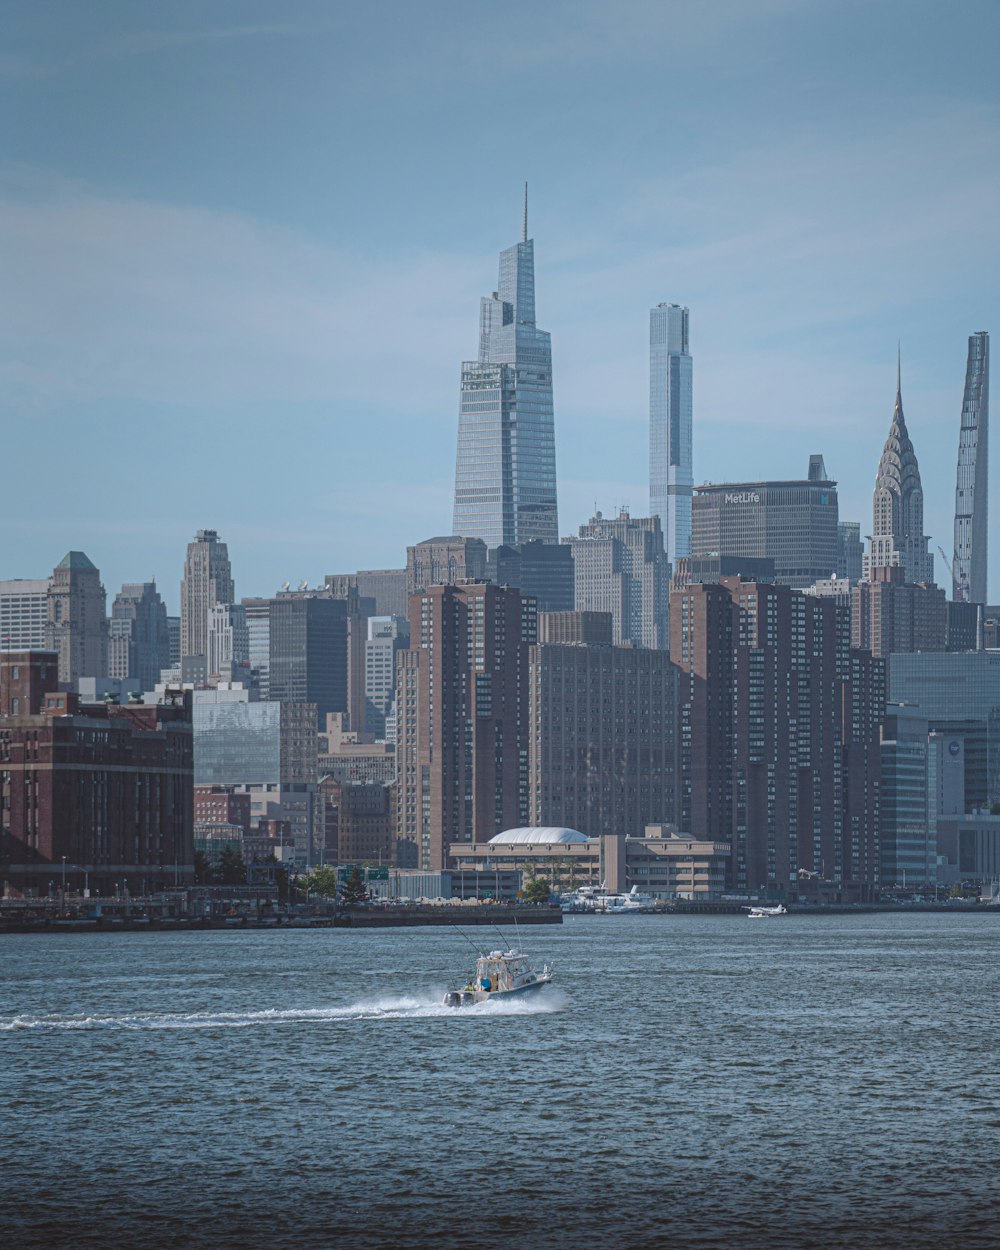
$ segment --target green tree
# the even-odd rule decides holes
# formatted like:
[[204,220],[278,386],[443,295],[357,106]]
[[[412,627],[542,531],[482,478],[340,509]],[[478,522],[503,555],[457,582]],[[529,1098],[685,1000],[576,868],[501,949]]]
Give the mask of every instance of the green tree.
[[207,885],[212,884],[213,878],[213,870],[210,860],[204,852],[196,850],[194,853],[194,869],[195,883],[198,885]]
[[336,870],[328,866],[323,865],[315,868],[300,881],[300,887],[309,893],[325,897],[335,897],[338,892],[338,880]]
[[524,892],[526,897],[529,902],[538,903],[543,903],[548,902],[550,895],[550,885],[547,879],[540,877],[534,877],[526,884]]
[[247,879],[246,865],[239,849],[231,844],[227,843],[221,848],[217,871],[220,882],[224,885],[232,885],[245,884]]
[[367,890],[360,870],[356,867],[343,883],[341,887],[341,899],[346,904],[357,904],[367,901]]

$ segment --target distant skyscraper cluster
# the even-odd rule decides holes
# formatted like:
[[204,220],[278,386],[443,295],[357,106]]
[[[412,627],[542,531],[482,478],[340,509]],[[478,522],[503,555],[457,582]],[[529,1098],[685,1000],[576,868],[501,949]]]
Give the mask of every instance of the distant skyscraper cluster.
[[521,240],[501,253],[497,290],[481,301],[478,359],[462,364],[452,532],[429,537],[399,534],[400,567],[337,573],[238,601],[227,544],[216,529],[198,529],[184,556],[179,617],[170,617],[153,580],[125,583],[108,608],[99,570],[82,550],[70,550],[47,577],[0,580],[0,876],[29,894],[64,860],[104,885],[140,872],[159,889],[233,842],[247,859],[300,867],[366,860],[425,875],[461,869],[463,882],[510,871],[574,875],[586,857],[590,873],[701,898],[723,894],[816,902],[871,901],[885,889],[949,885],[1000,862],[1000,758],[1000,608],[987,604],[989,337],[970,336],[959,432],[951,602],[934,580],[918,458],[904,418],[899,360],[895,401],[875,477],[867,551],[861,522],[839,518],[838,483],[815,452],[803,477],[694,485],[693,373],[688,307],[662,301],[649,310],[649,515],[597,511],[572,534],[559,536],[550,335],[536,326],[534,256],[525,202]]

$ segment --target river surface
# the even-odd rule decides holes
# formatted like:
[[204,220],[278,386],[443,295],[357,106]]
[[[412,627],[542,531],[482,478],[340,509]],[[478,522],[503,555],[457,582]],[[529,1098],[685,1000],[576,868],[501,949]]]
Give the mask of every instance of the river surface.
[[[466,979],[476,954],[456,929],[9,935],[0,940],[0,1239],[11,1248],[381,1248],[706,1247],[1000,1247],[1000,1046],[997,1029],[1000,916],[903,915],[748,920],[742,917],[567,917],[565,925],[521,930],[528,955],[555,965],[557,982],[530,1001],[446,1010],[440,995]],[[491,944],[489,930],[471,930],[472,940]]]

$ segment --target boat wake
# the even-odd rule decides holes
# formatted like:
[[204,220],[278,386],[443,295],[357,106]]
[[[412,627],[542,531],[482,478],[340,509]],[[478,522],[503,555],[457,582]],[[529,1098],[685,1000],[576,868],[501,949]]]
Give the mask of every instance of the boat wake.
[[431,999],[412,996],[366,1000],[342,1007],[279,1009],[237,1012],[143,1013],[108,1015],[81,1015],[18,1016],[0,1019],[0,1032],[129,1031],[189,1030],[248,1028],[271,1025],[317,1024],[430,1018],[443,1019],[490,1019],[499,1017],[544,1015],[559,1011],[566,1004],[563,996],[556,991],[546,989],[529,998],[487,1001],[457,1010],[443,1005],[440,994]]

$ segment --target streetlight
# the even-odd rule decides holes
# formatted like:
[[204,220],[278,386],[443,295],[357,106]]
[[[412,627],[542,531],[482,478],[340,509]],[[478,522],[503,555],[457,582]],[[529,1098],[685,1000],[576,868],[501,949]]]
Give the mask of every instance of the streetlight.
[[65,877],[67,856],[61,855],[61,881],[60,904],[60,915],[65,915]]

